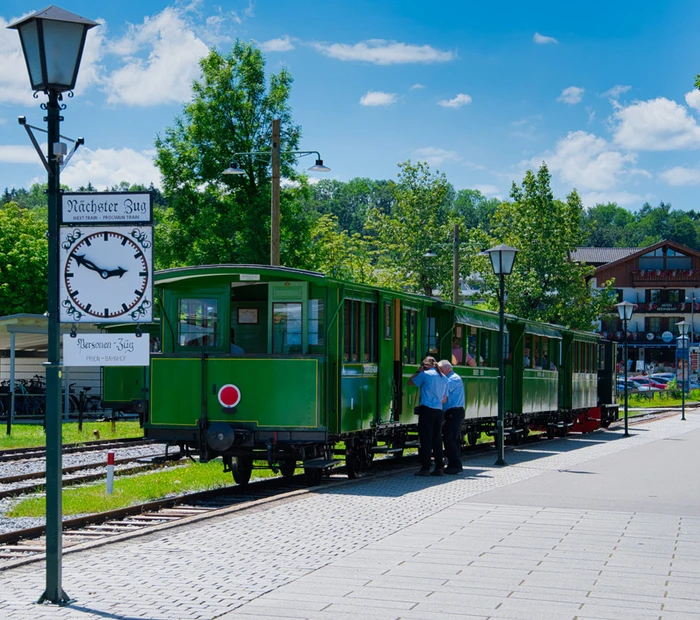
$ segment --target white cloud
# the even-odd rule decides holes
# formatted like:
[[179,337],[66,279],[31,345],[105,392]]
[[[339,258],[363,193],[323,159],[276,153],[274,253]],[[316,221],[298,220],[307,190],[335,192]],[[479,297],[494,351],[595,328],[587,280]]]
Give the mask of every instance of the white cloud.
[[615,143],[629,150],[648,150],[652,151],[700,148],[700,128],[694,118],[689,115],[686,108],[671,100],[661,97],[652,100],[639,102],[626,107],[621,107],[613,113],[613,130]]
[[530,160],[527,165],[536,168],[545,160],[550,170],[557,173],[563,182],[583,190],[597,191],[614,189],[624,177],[633,174],[649,174],[644,171],[633,169],[632,165],[636,162],[636,155],[632,153],[622,153],[613,149],[605,139],[583,131],[574,131],[558,141],[554,151]]
[[360,100],[360,104],[364,106],[388,106],[394,104],[397,99],[397,95],[394,93],[389,93],[378,91],[368,91]]
[[16,20],[6,21],[0,17],[0,102],[7,103],[23,103],[27,104],[33,101],[29,78],[21,48],[20,39],[17,31],[7,29],[8,24]]
[[659,176],[670,185],[675,186],[683,186],[700,185],[700,167],[690,168],[681,166],[677,166],[660,173]]
[[564,89],[560,95],[557,100],[569,104],[578,104],[582,99],[585,89],[579,87],[573,86]]
[[685,94],[685,100],[687,105],[697,111],[700,111],[700,90],[695,89]]
[[486,184],[484,185],[474,185],[473,188],[481,192],[484,196],[489,197],[502,198],[503,192],[497,187],[493,185]]
[[[0,145],[0,163],[19,164],[37,164],[41,161],[33,146],[13,145]],[[44,151],[46,151],[45,146],[43,146]]]
[[419,83],[414,83],[410,88],[410,90],[414,90],[425,89],[425,87],[424,85]]
[[123,181],[148,185],[152,182],[156,187],[160,186],[160,173],[153,163],[154,152],[150,151],[140,152],[128,148],[120,149],[100,149],[92,150],[88,148],[82,147],[76,153],[62,173],[61,181],[72,188],[76,188],[91,183],[100,190],[113,186]]
[[295,49],[294,45],[289,36],[285,36],[283,37],[269,40],[260,44],[260,49],[264,52],[286,52]]
[[536,32],[533,37],[533,41],[537,44],[558,44],[558,40],[552,37],[546,36]]
[[631,89],[631,85],[616,85],[606,91],[601,96],[607,97],[613,100],[617,100],[621,95],[626,93]]
[[[131,27],[127,35],[109,45],[109,51],[124,56],[125,65],[107,77],[104,83],[108,103],[147,106],[189,100],[192,80],[199,76],[199,60],[209,52],[207,45],[197,36],[180,11],[173,8],[167,8],[152,18],[146,17],[141,25]],[[136,54],[147,50],[147,58],[142,58]]]
[[436,147],[424,147],[414,151],[414,157],[429,164],[429,165],[436,166],[442,165],[446,161],[453,161],[457,162],[461,161],[461,158],[457,152]]
[[460,93],[453,98],[449,100],[440,100],[437,104],[444,107],[459,108],[472,102],[472,97],[467,94]]
[[651,194],[642,195],[624,191],[607,191],[605,192],[585,192],[580,194],[583,205],[588,208],[595,206],[596,204],[615,203],[621,206],[631,206],[635,205],[639,206],[645,202],[654,200]]
[[331,44],[313,43],[313,47],[318,51],[330,57],[343,61],[360,61],[383,65],[415,63],[427,64],[441,62],[447,62],[455,59],[455,54],[438,50],[429,45],[420,46],[379,39],[360,42],[354,45],[338,43]]

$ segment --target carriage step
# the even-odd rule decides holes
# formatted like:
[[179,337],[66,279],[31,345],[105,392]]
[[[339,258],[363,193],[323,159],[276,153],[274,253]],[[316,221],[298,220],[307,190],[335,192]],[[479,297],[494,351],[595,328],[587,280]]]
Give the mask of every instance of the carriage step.
[[387,446],[374,446],[369,450],[373,453],[378,454],[376,453],[385,454],[397,454],[402,452],[404,448],[395,447],[397,448],[391,448]]
[[322,469],[331,468],[339,465],[343,463],[343,461],[338,459],[328,459],[319,458],[315,459],[304,461],[302,465],[304,469]]
[[420,442],[418,441],[407,441],[404,446],[404,448],[419,448],[420,446]]

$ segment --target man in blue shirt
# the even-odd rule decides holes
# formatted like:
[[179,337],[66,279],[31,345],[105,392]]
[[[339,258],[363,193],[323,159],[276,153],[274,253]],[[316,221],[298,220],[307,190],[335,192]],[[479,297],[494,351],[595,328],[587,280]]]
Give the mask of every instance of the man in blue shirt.
[[459,474],[462,470],[462,463],[460,457],[460,451],[462,434],[461,428],[465,418],[465,396],[463,380],[458,374],[454,372],[452,364],[447,360],[441,360],[438,364],[439,371],[447,378],[447,397],[442,406],[444,413],[443,438],[445,451],[448,461],[447,467],[445,471],[448,474]]
[[435,468],[431,475],[443,476],[444,465],[442,443],[443,404],[447,393],[447,379],[438,370],[436,360],[429,356],[424,359],[422,364],[409,380],[408,385],[420,387],[420,400],[418,428],[420,444],[419,453],[421,468],[415,475],[422,476],[430,475],[431,454],[435,463]]

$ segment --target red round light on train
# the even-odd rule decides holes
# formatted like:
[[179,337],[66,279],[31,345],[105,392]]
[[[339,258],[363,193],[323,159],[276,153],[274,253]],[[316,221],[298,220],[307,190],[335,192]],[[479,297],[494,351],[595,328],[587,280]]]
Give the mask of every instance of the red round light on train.
[[218,399],[223,408],[234,408],[240,403],[241,397],[241,393],[238,387],[232,384],[226,384],[221,387],[218,393]]

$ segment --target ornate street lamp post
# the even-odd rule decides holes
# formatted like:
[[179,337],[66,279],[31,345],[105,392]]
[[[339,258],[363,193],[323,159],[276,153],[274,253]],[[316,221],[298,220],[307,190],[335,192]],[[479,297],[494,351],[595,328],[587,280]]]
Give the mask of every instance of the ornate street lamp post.
[[680,359],[677,353],[677,362],[680,366],[681,371],[680,375],[681,379],[682,409],[682,415],[681,420],[685,422],[685,396],[689,383],[689,361],[688,357],[689,347],[689,342],[688,335],[691,325],[685,321],[676,323],[680,335],[677,339],[677,348],[680,349]]
[[[325,166],[317,151],[280,151],[280,120],[276,119],[272,121],[272,147],[270,152],[263,151],[234,153],[234,157],[243,156],[269,156],[271,161],[271,216],[270,265],[275,266],[280,265],[280,169],[279,158],[280,154],[287,155],[297,155],[301,156],[314,154],[317,156],[315,164],[308,170],[318,172],[327,172],[331,169]],[[233,161],[230,166],[222,174],[231,175],[245,175],[246,171],[238,167],[237,163]]]
[[632,317],[635,305],[626,301],[616,304],[619,317],[623,322],[624,340],[624,421],[624,435],[629,437],[628,422],[628,323]]
[[504,308],[505,304],[504,291],[504,277],[512,273],[516,256],[519,250],[510,246],[502,244],[485,251],[489,256],[494,273],[499,279],[499,327],[498,350],[499,369],[498,384],[498,408],[497,431],[497,458],[496,465],[506,465],[504,454],[504,414],[505,404],[504,341]]
[[60,164],[66,148],[60,142],[60,112],[65,106],[61,103],[62,93],[74,89],[88,30],[99,24],[54,6],[14,22],[9,28],[18,30],[32,88],[36,92],[44,92],[48,97],[48,102],[40,106],[47,111],[48,158],[43,158],[48,174],[48,348],[46,371],[46,556],[47,563],[46,589],[38,601],[63,605],[71,602],[61,586],[62,532],[62,500],[61,491],[62,457],[62,421],[60,415],[60,354],[58,274],[59,249],[58,244],[58,203],[60,188]]

